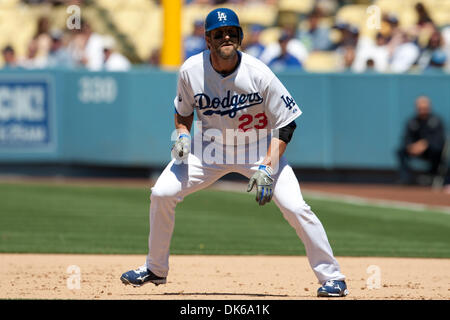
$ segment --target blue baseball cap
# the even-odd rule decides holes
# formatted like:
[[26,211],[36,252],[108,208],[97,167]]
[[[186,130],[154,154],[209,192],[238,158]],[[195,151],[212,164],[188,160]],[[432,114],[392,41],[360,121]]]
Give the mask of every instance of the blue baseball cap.
[[229,26],[237,27],[239,29],[240,37],[241,42],[243,38],[243,32],[241,27],[239,21],[237,14],[233,10],[226,8],[218,8],[211,11],[207,16],[205,22],[205,32],[208,32],[218,28]]

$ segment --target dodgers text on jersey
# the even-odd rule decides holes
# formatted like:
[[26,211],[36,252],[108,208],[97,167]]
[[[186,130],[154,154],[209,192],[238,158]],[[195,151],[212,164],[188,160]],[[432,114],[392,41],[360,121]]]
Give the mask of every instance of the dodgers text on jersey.
[[[215,97],[211,98],[211,97],[204,93],[195,94],[194,98],[196,103],[196,107],[200,110],[209,109],[202,113],[207,116],[215,114],[222,116],[228,115],[230,118],[234,118],[236,116],[236,112],[243,109],[249,108],[256,105],[261,104],[264,100],[260,93],[258,92],[238,94],[231,95],[230,89],[229,91],[228,89],[227,94],[224,98]],[[222,107],[218,110],[210,110],[213,109],[219,109],[217,108]]]

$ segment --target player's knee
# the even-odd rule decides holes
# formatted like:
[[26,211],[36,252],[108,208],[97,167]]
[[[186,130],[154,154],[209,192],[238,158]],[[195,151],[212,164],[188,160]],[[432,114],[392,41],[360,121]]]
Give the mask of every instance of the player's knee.
[[312,211],[310,207],[305,201],[301,200],[302,201],[292,201],[280,204],[280,208],[282,211],[286,211],[295,213],[300,214]]
[[156,185],[152,188],[151,189],[151,197],[150,195],[151,200],[153,200],[159,198],[169,198],[178,197],[179,190],[178,190],[174,188],[167,187],[163,187]]

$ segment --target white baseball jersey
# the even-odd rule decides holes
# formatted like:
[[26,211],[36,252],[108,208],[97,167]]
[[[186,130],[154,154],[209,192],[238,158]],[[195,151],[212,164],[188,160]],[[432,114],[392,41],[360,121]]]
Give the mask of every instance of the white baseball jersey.
[[190,116],[196,109],[197,119],[202,121],[202,130],[217,129],[222,131],[222,136],[226,137],[225,129],[233,129],[239,132],[246,132],[250,130],[257,130],[259,139],[270,134],[271,130],[284,127],[298,117],[302,112],[287,90],[271,70],[259,60],[243,52],[238,52],[241,56],[241,61],[237,69],[231,74],[224,77],[213,69],[210,60],[210,51],[207,50],[186,60],[179,70],[177,96],[174,101],[176,111],[182,116]]

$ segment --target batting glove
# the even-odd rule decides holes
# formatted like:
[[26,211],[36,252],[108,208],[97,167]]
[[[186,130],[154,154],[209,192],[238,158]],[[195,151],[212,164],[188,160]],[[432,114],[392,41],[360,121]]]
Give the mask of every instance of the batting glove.
[[173,157],[174,158],[179,161],[183,161],[183,160],[187,159],[188,156],[190,152],[191,139],[189,135],[187,134],[180,134],[174,144],[173,144],[171,152]]
[[271,167],[264,165],[260,165],[257,171],[253,175],[250,179],[248,185],[247,192],[250,192],[255,184],[257,185],[256,201],[260,204],[258,205],[263,205],[271,201],[273,193],[273,179],[271,178],[272,172]]

